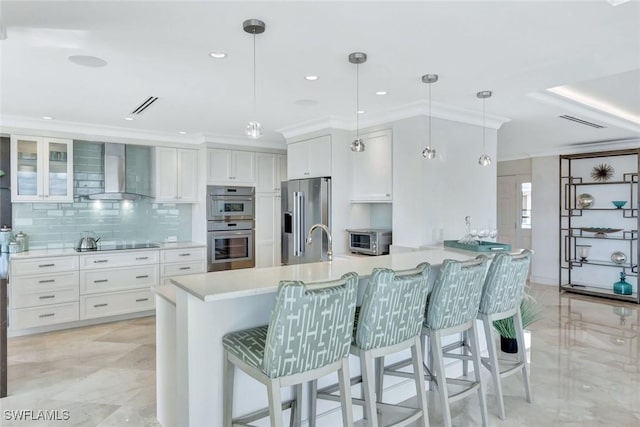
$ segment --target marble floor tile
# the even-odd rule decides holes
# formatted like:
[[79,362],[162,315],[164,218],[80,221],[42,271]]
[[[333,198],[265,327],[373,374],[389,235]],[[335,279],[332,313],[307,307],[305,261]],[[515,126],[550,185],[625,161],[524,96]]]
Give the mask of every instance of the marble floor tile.
[[160,427],[160,425],[156,419],[156,409],[155,404],[146,407],[122,406],[97,425],[96,427],[125,427],[129,426],[136,427]]

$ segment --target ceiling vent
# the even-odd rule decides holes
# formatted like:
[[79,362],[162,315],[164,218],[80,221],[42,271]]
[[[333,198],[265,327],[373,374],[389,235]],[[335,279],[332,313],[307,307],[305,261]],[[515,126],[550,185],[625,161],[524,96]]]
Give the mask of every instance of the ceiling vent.
[[588,126],[599,129],[604,128],[606,127],[595,123],[594,123],[577,118],[572,116],[566,115],[560,115],[559,117],[563,119],[569,120],[583,125]]
[[145,100],[130,113],[138,115],[142,113],[148,109],[155,101],[157,101],[158,97],[150,96]]

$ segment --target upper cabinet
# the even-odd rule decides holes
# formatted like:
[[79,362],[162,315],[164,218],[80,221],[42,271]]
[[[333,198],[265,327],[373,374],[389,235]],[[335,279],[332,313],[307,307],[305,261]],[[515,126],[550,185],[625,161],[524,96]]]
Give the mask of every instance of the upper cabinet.
[[301,179],[315,177],[331,176],[331,135],[323,136],[304,141],[289,144],[287,148],[287,161],[288,175],[289,179]]
[[12,202],[73,202],[73,140],[64,139],[11,135],[11,184]]
[[286,156],[282,155],[267,153],[256,153],[256,168],[257,172],[256,177],[256,193],[280,193],[281,182],[287,180],[287,171]]
[[155,199],[159,202],[184,203],[198,203],[197,193],[198,185],[198,150],[163,147],[155,147],[154,173],[155,177]]
[[351,202],[377,203],[392,202],[392,131],[389,129],[366,134],[361,136],[365,144],[365,152],[352,153],[352,159],[353,182]]
[[220,149],[208,149],[208,163],[207,184],[230,184],[237,185],[241,184],[254,185],[256,181],[255,153],[251,152]]

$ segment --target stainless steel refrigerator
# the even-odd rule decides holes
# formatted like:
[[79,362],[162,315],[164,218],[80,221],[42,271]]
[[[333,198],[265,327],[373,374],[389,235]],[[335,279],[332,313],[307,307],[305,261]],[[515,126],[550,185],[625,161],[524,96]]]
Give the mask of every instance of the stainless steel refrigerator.
[[327,177],[282,181],[281,188],[281,195],[282,211],[281,224],[282,234],[281,239],[282,255],[281,260],[284,265],[300,264],[323,261],[327,259],[328,240],[326,234],[320,230],[314,231],[312,245],[306,246],[306,237],[309,229],[313,224],[322,223],[331,228],[330,214],[331,210],[331,178]]

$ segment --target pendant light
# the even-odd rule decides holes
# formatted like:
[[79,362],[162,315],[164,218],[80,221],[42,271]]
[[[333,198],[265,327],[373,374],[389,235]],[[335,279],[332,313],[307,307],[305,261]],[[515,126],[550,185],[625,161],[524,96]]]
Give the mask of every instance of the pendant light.
[[422,152],[422,156],[426,159],[434,159],[436,156],[436,151],[432,143],[432,128],[431,124],[432,120],[431,103],[431,84],[438,81],[438,74],[426,74],[421,77],[422,82],[429,84],[428,99],[428,145]]
[[365,145],[363,141],[359,136],[359,117],[360,113],[359,100],[359,65],[367,61],[367,57],[366,53],[360,52],[355,52],[350,54],[348,58],[350,63],[356,64],[356,135],[355,139],[351,142],[351,151],[356,152],[363,152],[365,149]]
[[485,103],[486,99],[492,96],[492,91],[481,91],[477,93],[477,97],[483,100],[483,154],[479,157],[478,161],[479,165],[484,166],[489,166],[492,160],[490,156],[486,152],[486,130],[485,121],[486,117],[485,110]]
[[[255,36],[264,32],[267,27],[263,21],[256,19],[248,19],[243,22],[243,28],[245,32],[253,35],[253,115],[255,119],[256,113],[256,53]],[[261,124],[256,120],[251,120],[247,125],[245,131],[247,136],[252,139],[256,139],[262,137],[263,131]]]

